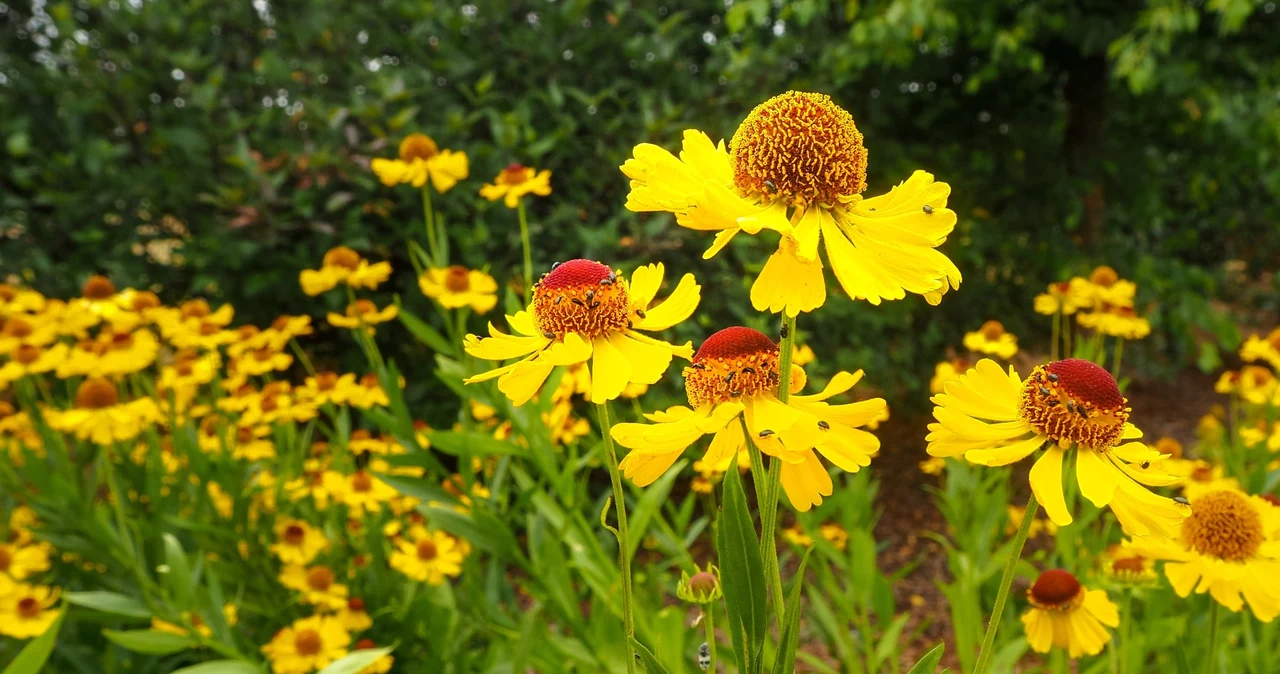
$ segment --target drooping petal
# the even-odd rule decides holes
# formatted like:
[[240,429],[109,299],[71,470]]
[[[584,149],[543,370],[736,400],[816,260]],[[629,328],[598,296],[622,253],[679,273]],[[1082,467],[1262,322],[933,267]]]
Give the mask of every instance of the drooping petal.
[[781,483],[785,492],[793,507],[800,512],[806,512],[814,506],[822,503],[824,497],[833,494],[833,484],[829,474],[811,449],[803,453],[803,461],[799,463],[783,463],[781,469]]
[[[692,274],[687,273],[668,297],[656,306],[647,310],[644,318],[632,324],[636,329],[653,331],[667,329],[689,318],[697,308],[701,298],[700,288]],[[637,301],[634,305],[643,307],[648,304],[642,305]]]
[[617,443],[632,450],[632,454],[649,455],[659,455],[682,451],[706,433],[701,427],[701,422],[705,421],[712,412],[712,408],[707,405],[696,410],[692,414],[670,421],[652,424],[634,423],[616,423],[611,430],[611,435]]
[[741,423],[737,421],[735,416],[734,421],[726,424],[715,434],[702,461],[712,466],[718,467],[732,460],[739,451],[746,451],[744,436]]
[[638,487],[644,487],[651,484],[667,471],[682,454],[683,450],[655,455],[632,452],[623,457],[619,464],[622,474],[629,479]]
[[1027,457],[1043,444],[1043,439],[1038,435],[1031,438],[1003,446],[984,449],[971,450],[965,453],[964,458],[971,463],[987,466],[1001,466],[1014,463]]
[[861,468],[869,465],[873,456],[879,451],[880,441],[876,436],[864,430],[842,426],[833,426],[822,434],[823,441],[817,444],[816,449],[824,457],[839,468],[847,472],[858,472]]
[[1125,478],[1117,468],[1095,451],[1082,448],[1076,451],[1076,478],[1081,490],[1081,494],[1099,508],[1106,506],[1111,501],[1120,481]]
[[480,338],[475,335],[467,335],[464,341],[464,349],[469,355],[486,360],[503,360],[525,356],[538,350],[551,342],[544,337],[521,337],[502,334],[490,322],[489,330],[492,337],[486,338]]
[[593,343],[591,402],[598,404],[617,398],[632,378],[632,365],[625,355],[606,336],[596,337]]
[[853,388],[864,377],[864,373],[861,369],[851,374],[844,371],[839,372],[831,378],[826,386],[821,392],[807,395],[792,395],[790,401],[824,401],[831,397],[845,392]]
[[554,365],[566,366],[584,362],[592,358],[593,344],[584,340],[577,333],[567,333],[562,341],[552,341],[549,347],[539,353],[536,357],[538,362]]
[[665,269],[662,263],[641,265],[633,272],[629,282],[628,292],[633,306],[643,309],[647,309],[656,295],[663,281]]
[[757,311],[769,311],[775,314],[785,310],[788,316],[795,316],[802,312],[809,312],[821,306],[825,301],[826,294],[821,261],[817,259],[807,262],[797,257],[795,241],[784,237],[753,284],[750,293],[752,304]]
[[1055,445],[1051,445],[1032,467],[1029,477],[1031,487],[1037,499],[1043,506],[1048,517],[1059,526],[1066,526],[1072,523],[1073,519],[1066,506],[1063,490],[1062,476],[1063,450]]
[[672,357],[670,349],[635,340],[627,333],[618,332],[607,337],[611,345],[619,351],[631,366],[630,382],[646,384],[654,384],[661,380],[667,371]]
[[554,368],[552,364],[544,363],[537,360],[517,362],[512,370],[498,380],[498,388],[503,393],[517,406],[522,405],[530,399],[543,384]]

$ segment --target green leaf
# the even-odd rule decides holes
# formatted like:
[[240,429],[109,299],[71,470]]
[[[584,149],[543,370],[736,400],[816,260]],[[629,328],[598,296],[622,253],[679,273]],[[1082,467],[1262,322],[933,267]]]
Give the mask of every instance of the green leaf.
[[648,674],[668,674],[668,670],[657,660],[653,653],[636,639],[633,636],[630,640],[631,644],[639,656],[644,668]]
[[163,534],[166,563],[168,570],[165,576],[165,584],[173,595],[180,609],[189,609],[192,603],[193,583],[191,572],[183,547],[176,537],[168,533]]
[[813,548],[811,547],[806,550],[794,575],[795,580],[787,601],[783,624],[781,628],[773,670],[773,674],[790,674],[794,672],[797,648],[800,617],[801,595],[804,582],[804,577],[807,561]]
[[945,643],[940,643],[923,656],[906,674],[934,674],[935,671],[943,656],[945,648]]
[[473,545],[505,559],[514,561],[527,568],[529,563],[521,554],[517,540],[506,523],[489,513],[474,507],[468,512],[461,513],[446,505],[438,506],[423,505],[418,508],[433,523],[450,534],[464,538]]
[[355,674],[379,659],[391,653],[394,647],[387,647],[376,649],[367,649],[355,651],[344,657],[332,663],[327,667],[321,670],[319,674]]
[[401,322],[410,332],[415,337],[436,352],[451,355],[456,353],[456,349],[443,335],[421,319],[406,311],[398,298],[396,304],[399,309],[398,317]]
[[259,666],[248,662],[235,660],[219,660],[193,665],[175,671],[171,674],[261,674],[264,670]]
[[454,456],[503,456],[517,454],[519,450],[514,443],[496,438],[489,434],[470,431],[434,431],[428,433],[432,448]]
[[71,604],[110,614],[143,619],[149,619],[152,615],[150,610],[140,601],[132,597],[122,594],[104,591],[91,591],[87,592],[68,592],[63,594],[63,598]]
[[739,670],[742,674],[750,674],[762,671],[762,652],[767,624],[766,585],[758,540],[737,470],[729,470],[724,481],[724,503],[718,529],[717,544],[729,630]]
[[107,639],[128,650],[146,654],[162,655],[174,653],[189,649],[197,645],[190,637],[174,633],[154,630],[141,630],[119,631],[103,629],[102,633]]
[[42,634],[31,641],[18,653],[16,657],[0,674],[38,674],[43,668],[52,653],[66,613],[65,608],[50,626]]
[[909,613],[903,613],[895,618],[883,632],[876,649],[875,656],[877,663],[882,663],[888,660],[898,649],[899,639],[909,617]]

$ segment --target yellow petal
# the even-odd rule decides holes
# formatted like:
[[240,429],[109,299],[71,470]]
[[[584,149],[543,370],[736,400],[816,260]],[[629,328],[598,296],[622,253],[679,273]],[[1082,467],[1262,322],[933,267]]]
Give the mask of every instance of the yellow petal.
[[501,334],[490,322],[489,327],[492,337],[486,338],[480,338],[475,335],[467,335],[464,341],[464,350],[471,356],[486,360],[503,360],[525,356],[547,345],[551,341],[541,337],[520,337]]
[[623,353],[606,337],[595,338],[593,344],[594,352],[592,366],[591,402],[598,404],[617,398],[630,380],[632,373],[632,365]]
[[667,471],[681,455],[682,450],[666,454],[651,455],[632,452],[623,457],[619,464],[622,474],[639,487],[646,487]]
[[795,255],[795,242],[783,238],[778,249],[773,253],[752,286],[750,293],[753,306],[757,311],[781,312],[785,310],[788,316],[793,316],[816,309],[824,303],[826,294],[821,261],[816,259],[806,263]]
[[[673,292],[662,302],[647,311],[644,318],[633,324],[636,329],[652,331],[667,329],[688,319],[696,309],[701,299],[700,288],[692,274],[686,273]],[[648,305],[635,300],[634,305],[642,308]]]
[[1043,444],[1043,440],[1039,435],[1031,438],[1000,447],[972,450],[965,453],[965,459],[971,463],[987,466],[1003,466],[1022,460],[1033,452]]
[[512,370],[498,380],[498,388],[503,393],[517,406],[522,405],[530,399],[542,385],[553,369],[553,365],[535,360],[516,363]]
[[1081,490],[1081,494],[1099,508],[1106,506],[1111,501],[1120,481],[1123,477],[1115,466],[1105,459],[1097,452],[1081,448],[1076,451],[1076,478]]
[[669,367],[672,356],[670,349],[635,340],[625,333],[618,332],[608,336],[609,343],[618,350],[631,366],[629,381],[644,384],[654,384],[660,381]]
[[1042,504],[1049,519],[1059,526],[1071,525],[1073,519],[1066,506],[1063,490],[1062,475],[1063,450],[1055,445],[1051,445],[1032,467],[1029,477],[1031,487],[1038,501]]
[[663,281],[664,275],[664,265],[660,263],[639,266],[633,273],[629,282],[628,292],[633,306],[646,310],[652,302]]
[[806,512],[814,506],[822,503],[824,497],[832,494],[833,486],[830,476],[812,450],[803,453],[803,461],[797,464],[783,463],[781,469],[781,483],[788,498],[794,508],[801,512]]

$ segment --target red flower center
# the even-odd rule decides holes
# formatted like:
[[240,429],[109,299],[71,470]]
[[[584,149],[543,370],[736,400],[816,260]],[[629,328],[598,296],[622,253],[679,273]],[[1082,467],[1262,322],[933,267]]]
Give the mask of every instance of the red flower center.
[[416,552],[418,559],[422,561],[431,561],[437,558],[438,554],[438,549],[434,541],[428,540],[424,540],[417,543]]
[[82,289],[82,293],[83,297],[93,300],[104,300],[113,296],[117,293],[114,285],[107,277],[100,275],[92,275],[86,281]]
[[75,405],[80,408],[91,409],[101,409],[114,406],[120,401],[116,387],[110,381],[100,378],[86,379],[79,385],[75,399]]
[[1036,368],[1023,384],[1020,412],[1036,431],[1064,446],[1074,443],[1089,449],[1105,450],[1118,444],[1130,412],[1126,399],[1122,396],[1114,379],[1106,370],[1087,360],[1067,359]]
[[1064,570],[1058,569],[1052,569],[1042,573],[1029,590],[1029,598],[1037,607],[1051,609],[1061,608],[1076,598],[1082,592],[1082,587],[1074,575]]
[[776,393],[779,385],[779,348],[769,337],[751,328],[736,326],[723,329],[710,336],[697,351],[690,366],[684,368],[685,387],[690,405],[695,408],[764,393]]
[[41,612],[41,608],[39,602],[35,599],[31,597],[25,597],[17,603],[17,614],[24,619],[33,619],[38,617]]
[[[547,338],[562,339],[568,333],[576,333],[586,340],[627,328],[630,323],[630,301],[626,282],[618,277],[614,270],[601,263],[583,259],[575,259],[556,266],[535,285],[533,303],[533,317],[538,328]],[[643,315],[642,310],[638,309],[636,314]]]
[[285,529],[284,536],[284,540],[288,545],[298,546],[302,544],[305,538],[305,529],[299,525],[294,524],[289,526]]
[[318,566],[310,569],[307,574],[306,579],[308,587],[318,591],[326,591],[333,585],[335,578],[333,572],[327,568],[322,566]]
[[295,648],[298,654],[302,656],[313,656],[320,652],[323,646],[323,642],[321,636],[315,630],[309,629],[297,631],[295,638]]
[[509,165],[500,173],[495,182],[498,184],[512,186],[519,185],[526,181],[527,172],[526,167],[518,163],[513,163]]
[[443,284],[449,291],[456,293],[460,293],[468,291],[470,286],[470,273],[467,268],[457,265],[452,265],[447,268]]

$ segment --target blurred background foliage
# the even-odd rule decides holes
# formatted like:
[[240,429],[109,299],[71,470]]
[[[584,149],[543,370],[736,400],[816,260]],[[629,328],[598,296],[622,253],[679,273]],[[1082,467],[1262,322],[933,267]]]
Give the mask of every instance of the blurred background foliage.
[[519,277],[520,247],[514,212],[476,198],[477,188],[512,161],[553,169],[553,196],[530,202],[537,269],[576,255],[610,260],[625,268],[662,260],[671,273],[695,272],[705,287],[700,321],[678,337],[696,340],[731,322],[767,327],[747,302],[747,288],[773,246],[743,237],[711,262],[699,259],[710,237],[677,227],[669,215],[638,216],[623,209],[627,183],[617,168],[639,141],[676,149],[686,127],[728,138],[751,107],[789,88],[826,92],[853,114],[870,150],[870,194],[883,192],[921,167],[950,183],[960,225],[944,248],[965,274],[964,286],[933,312],[917,297],[875,308],[838,297],[800,326],[825,367],[868,367],[874,384],[920,402],[933,365],[966,332],[995,317],[1030,343],[1049,329],[1027,309],[1046,283],[1106,263],[1137,282],[1155,334],[1142,344],[1149,375],[1195,364],[1209,370],[1236,347],[1236,325],[1276,312],[1280,222],[1280,16],[1273,1],[1233,0],[992,0],[591,2],[586,0],[424,2],[420,0],[195,2],[4,0],[0,13],[0,277],[14,277],[49,294],[68,296],[94,271],[108,274],[121,286],[157,288],[168,301],[193,294],[235,303],[242,320],[264,324],[280,313],[321,313],[320,300],[303,297],[296,276],[340,242],[397,266],[397,287],[416,296],[404,238],[421,235],[421,203],[415,190],[383,188],[367,168],[370,157],[393,156],[400,136],[418,130],[471,157],[473,176],[436,203],[447,214],[454,262],[491,269],[500,279]]

